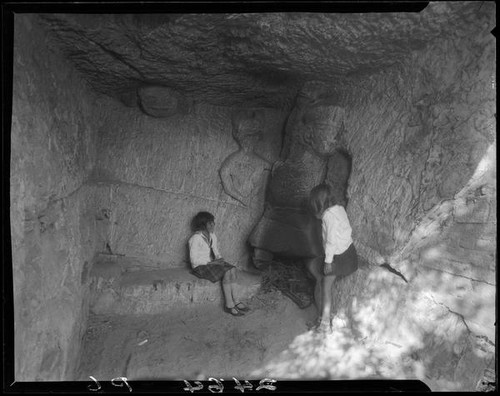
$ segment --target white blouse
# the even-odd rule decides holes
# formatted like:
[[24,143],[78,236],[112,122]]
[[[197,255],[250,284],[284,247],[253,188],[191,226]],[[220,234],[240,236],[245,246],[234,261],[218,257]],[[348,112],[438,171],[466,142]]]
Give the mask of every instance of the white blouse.
[[217,243],[217,236],[213,233],[210,234],[211,241],[207,239],[205,235],[200,231],[196,231],[190,238],[188,242],[190,259],[192,267],[194,268],[200,265],[205,265],[211,261],[210,252],[210,242],[212,247],[215,258],[221,258],[218,248]]
[[353,242],[352,237],[352,229],[345,210],[342,206],[336,205],[327,209],[322,215],[322,228],[323,244],[325,252],[325,262],[330,264],[333,260],[333,256],[341,254],[345,252]]

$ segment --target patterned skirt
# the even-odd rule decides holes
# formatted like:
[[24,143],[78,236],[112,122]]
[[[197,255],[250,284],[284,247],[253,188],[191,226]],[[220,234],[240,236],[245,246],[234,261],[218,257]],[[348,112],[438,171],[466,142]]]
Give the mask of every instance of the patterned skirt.
[[222,279],[225,273],[235,267],[235,266],[228,263],[224,261],[219,261],[217,262],[211,262],[205,265],[200,265],[192,269],[191,273],[200,278],[209,280],[214,283]]

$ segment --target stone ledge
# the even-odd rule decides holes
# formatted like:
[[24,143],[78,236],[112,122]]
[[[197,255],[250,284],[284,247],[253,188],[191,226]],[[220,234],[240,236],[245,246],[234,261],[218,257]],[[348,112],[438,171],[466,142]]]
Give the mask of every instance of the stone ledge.
[[[191,274],[187,268],[153,269],[140,269],[136,266],[132,269],[121,263],[122,259],[117,257],[96,262],[91,273],[91,287],[90,310],[93,314],[156,314],[166,312],[180,305],[187,307],[205,303],[222,305],[222,290],[220,282],[214,283],[197,277]],[[242,271],[237,282],[239,286],[236,298],[244,300],[256,294],[260,287],[261,281],[260,275],[248,272]]]

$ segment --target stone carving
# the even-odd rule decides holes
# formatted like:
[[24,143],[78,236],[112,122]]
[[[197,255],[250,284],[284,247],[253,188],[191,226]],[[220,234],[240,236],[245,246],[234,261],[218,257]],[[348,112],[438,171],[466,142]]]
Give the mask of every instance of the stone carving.
[[294,107],[287,121],[285,129],[286,135],[282,155],[284,159],[274,164],[268,188],[267,206],[263,216],[250,236],[249,241],[254,250],[254,263],[258,268],[262,261],[271,259],[273,255],[296,257],[314,257],[322,254],[320,222],[308,214],[306,206],[308,195],[311,189],[325,180],[327,172],[328,159],[340,146],[337,138],[343,129],[344,109],[334,105],[319,96],[319,91],[308,86],[298,96]]
[[347,193],[347,187],[349,176],[350,176],[352,163],[351,162],[351,157],[349,153],[342,149],[336,149],[328,161],[327,174],[325,182],[329,184],[334,189],[339,191],[341,196],[344,196],[347,205],[348,198]]
[[141,109],[147,114],[154,117],[169,117],[175,114],[179,113],[183,114],[188,112],[190,107],[190,103],[183,95],[176,91],[167,87],[157,86],[143,86],[138,89],[137,93]]
[[262,139],[263,133],[261,112],[249,110],[237,113],[232,119],[233,129],[233,136],[239,146],[239,150],[233,153],[226,158],[222,164],[219,172],[223,187],[226,193],[244,205],[248,206],[253,196],[258,192],[260,187],[264,184],[265,171],[271,169],[271,163],[262,157],[255,151],[258,142]]

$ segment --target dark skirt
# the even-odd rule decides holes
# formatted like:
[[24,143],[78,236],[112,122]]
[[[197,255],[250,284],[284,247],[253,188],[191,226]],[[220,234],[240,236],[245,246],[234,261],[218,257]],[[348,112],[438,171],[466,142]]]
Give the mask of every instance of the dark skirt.
[[249,242],[252,247],[268,251],[276,255],[284,257],[303,258],[312,258],[324,256],[322,241],[322,225],[321,220],[315,218],[307,212],[303,210],[283,208],[267,208],[263,216],[252,232],[249,238]]
[[357,254],[354,246],[352,242],[348,249],[343,253],[339,255],[335,255],[333,259],[333,271],[330,275],[341,276],[345,276],[349,275],[353,273],[358,269],[358,265]]
[[192,269],[191,273],[200,278],[209,280],[214,283],[222,279],[225,273],[235,267],[235,266],[223,261],[224,262],[218,262],[214,263],[212,262],[205,265],[200,265]]

